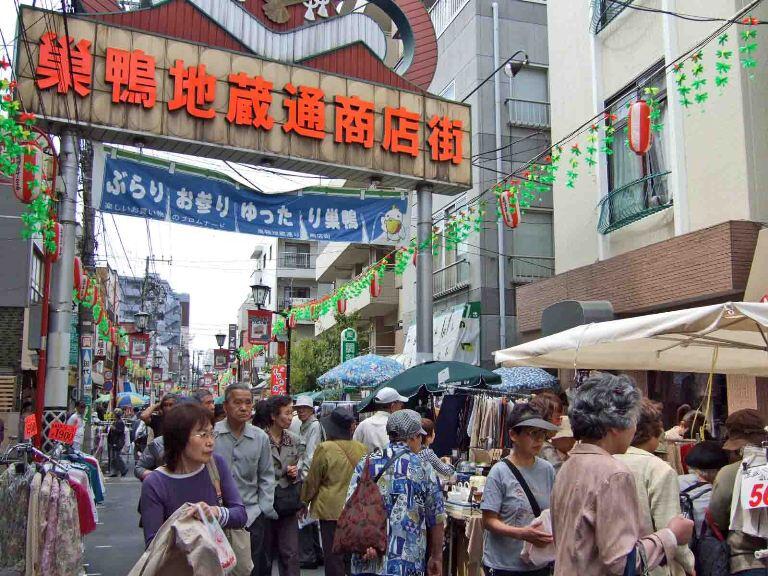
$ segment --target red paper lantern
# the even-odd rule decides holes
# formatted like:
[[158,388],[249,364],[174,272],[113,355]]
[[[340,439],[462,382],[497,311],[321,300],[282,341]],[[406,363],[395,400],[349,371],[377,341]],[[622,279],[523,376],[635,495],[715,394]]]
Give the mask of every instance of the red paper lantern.
[[630,105],[628,120],[628,136],[629,146],[632,151],[639,155],[643,155],[647,153],[651,146],[652,142],[652,136],[650,114],[650,107],[644,100],[640,100]]
[[296,327],[297,323],[297,321],[296,314],[290,314],[288,318],[288,326],[292,329]]
[[111,343],[116,346],[118,343],[118,338],[117,329],[113,326],[112,325],[109,329],[109,334]]
[[84,274],[79,287],[77,285],[76,287],[78,290],[78,296],[81,301],[83,301],[87,298],[89,290],[91,286],[91,281],[90,277]]
[[369,288],[370,294],[373,298],[377,298],[381,295],[382,291],[382,287],[379,282],[378,277],[375,273],[371,279],[371,283]]
[[509,228],[515,228],[519,225],[520,221],[521,212],[519,200],[519,195],[513,192],[512,188],[507,188],[499,197],[499,202],[504,222]]
[[82,261],[79,256],[75,256],[73,260],[73,285],[74,289],[77,293],[78,298],[82,299],[81,294],[80,288],[84,277],[86,277],[84,271]]
[[63,226],[57,222],[53,224],[53,228],[54,236],[53,241],[55,246],[53,251],[49,254],[53,263],[57,262],[61,256],[62,248],[62,242]]
[[337,306],[337,310],[339,314],[345,314],[347,307],[347,303],[346,299],[341,298],[336,301]]
[[100,300],[100,293],[98,285],[93,281],[91,281],[92,287],[92,291],[91,298],[89,303],[93,306],[97,304]]
[[[28,142],[23,145],[26,150],[19,161],[18,167],[13,179],[13,187],[15,196],[23,203],[29,204],[39,196],[40,192],[40,188],[39,183],[42,179],[45,157],[44,153],[38,143],[34,142]],[[37,168],[37,172],[32,170],[33,166]]]

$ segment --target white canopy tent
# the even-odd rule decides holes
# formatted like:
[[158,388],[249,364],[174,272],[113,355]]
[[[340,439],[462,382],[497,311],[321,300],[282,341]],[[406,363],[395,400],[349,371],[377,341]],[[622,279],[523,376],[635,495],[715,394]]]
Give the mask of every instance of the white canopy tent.
[[727,302],[715,305],[578,326],[556,334],[503,350],[495,352],[495,363],[505,366],[531,366],[547,368],[623,370],[644,370],[738,374],[757,376],[768,376],[768,303]]

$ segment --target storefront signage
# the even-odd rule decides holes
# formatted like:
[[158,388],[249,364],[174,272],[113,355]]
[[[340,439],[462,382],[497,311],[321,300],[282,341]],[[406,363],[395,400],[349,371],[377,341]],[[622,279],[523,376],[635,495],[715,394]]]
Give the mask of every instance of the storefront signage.
[[36,415],[32,414],[24,418],[24,440],[29,439],[38,434],[38,427],[37,422]]
[[99,336],[97,334],[96,339],[96,345],[94,355],[97,358],[102,358],[106,357],[107,351],[107,342]]
[[108,147],[95,146],[93,178],[94,202],[104,212],[154,219],[218,230],[284,238],[393,245],[404,244],[408,239],[410,217],[408,194],[350,189],[303,189],[301,193],[267,194],[244,188],[223,174],[143,155],[138,155]]
[[355,329],[351,328],[347,328],[342,331],[340,337],[341,342],[340,345],[340,354],[342,363],[356,357],[358,354],[358,348],[357,333]]
[[248,340],[250,344],[258,344],[265,345],[269,343],[271,339],[271,330],[272,312],[263,310],[248,310]]
[[129,334],[129,355],[131,359],[136,360],[146,359],[149,347],[149,334]]
[[271,61],[68,16],[68,35],[61,14],[24,7],[20,18],[26,29],[19,51],[18,82],[21,97],[30,112],[46,115],[51,124],[70,124],[66,110],[75,110],[84,137],[127,144],[140,137],[148,148],[181,149],[190,154],[223,156],[304,172],[354,179],[356,183],[367,183],[373,175],[381,178],[383,186],[413,189],[418,182],[432,182],[435,193],[457,194],[471,187],[470,107],[424,94],[413,93]]
[[232,356],[237,349],[237,324],[228,324],[228,349]]
[[214,369],[221,370],[226,368],[229,360],[229,354],[228,350],[224,349],[218,349],[214,351]]
[[271,394],[274,396],[285,395],[287,391],[287,369],[286,365],[278,365],[272,366],[271,373]]

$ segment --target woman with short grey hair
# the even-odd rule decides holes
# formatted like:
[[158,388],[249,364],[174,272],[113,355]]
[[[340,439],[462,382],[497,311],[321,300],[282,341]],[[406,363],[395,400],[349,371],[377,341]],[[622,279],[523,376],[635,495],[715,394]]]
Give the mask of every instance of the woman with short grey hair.
[[600,374],[586,380],[574,393],[568,413],[574,436],[580,442],[569,454],[556,479],[551,501],[552,520],[556,551],[555,576],[573,575],[594,576],[623,575],[628,562],[649,569],[659,566],[664,560],[673,558],[677,544],[686,544],[692,535],[693,522],[677,516],[665,527],[651,534],[641,534],[641,519],[633,473],[612,455],[625,453],[634,437],[642,396],[631,379],[623,375]]

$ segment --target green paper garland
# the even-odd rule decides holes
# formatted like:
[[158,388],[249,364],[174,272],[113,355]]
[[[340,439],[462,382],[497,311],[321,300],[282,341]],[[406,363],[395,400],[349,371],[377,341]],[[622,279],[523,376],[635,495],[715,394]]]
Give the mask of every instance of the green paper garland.
[[715,78],[715,86],[721,89],[721,93],[724,88],[728,85],[729,79],[729,75],[732,65],[729,61],[733,54],[733,50],[726,50],[722,48],[726,45],[729,39],[729,35],[726,32],[718,37],[718,44],[721,48],[716,50],[716,58],[715,68],[717,75]]
[[741,55],[741,63],[743,68],[748,71],[750,80],[754,78],[754,72],[757,64],[753,55],[757,49],[757,32],[754,28],[755,25],[759,24],[759,20],[753,17],[745,17],[742,22],[749,28],[741,32],[741,37],[743,44],[738,48]]

